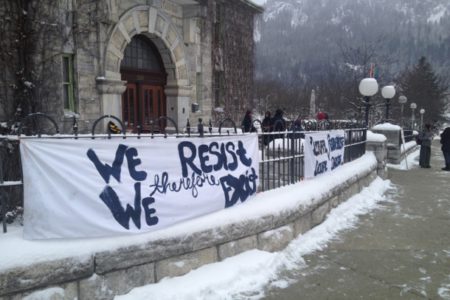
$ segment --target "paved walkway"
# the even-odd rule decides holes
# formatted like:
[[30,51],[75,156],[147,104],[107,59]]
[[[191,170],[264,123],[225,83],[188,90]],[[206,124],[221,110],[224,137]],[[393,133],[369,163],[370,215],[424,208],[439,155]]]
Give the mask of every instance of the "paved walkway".
[[396,185],[396,190],[390,193],[392,201],[383,202],[380,208],[368,215],[362,216],[357,228],[344,232],[325,249],[305,257],[307,267],[303,268],[295,274],[287,274],[287,278],[292,278],[296,281],[286,289],[268,290],[266,299],[442,299],[450,299],[450,172],[440,171],[444,164],[439,141],[433,141],[431,169],[416,168],[408,171],[389,170],[389,179]]

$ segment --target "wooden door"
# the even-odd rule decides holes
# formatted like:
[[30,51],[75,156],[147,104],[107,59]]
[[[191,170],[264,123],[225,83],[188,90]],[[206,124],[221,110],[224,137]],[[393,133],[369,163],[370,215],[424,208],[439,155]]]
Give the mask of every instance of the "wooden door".
[[[144,131],[152,130],[150,122],[152,119],[155,123],[159,117],[166,115],[165,108],[165,101],[162,86],[159,86],[143,84],[140,87],[140,98],[142,102],[141,118],[142,122],[142,127]],[[155,131],[160,131],[162,126],[166,125],[161,123],[156,124],[153,129]]]
[[126,126],[127,130],[132,130],[140,123],[138,111],[139,103],[137,96],[137,85],[134,83],[127,83],[127,87],[125,91],[122,96],[122,120]]
[[[128,131],[137,132],[137,126],[140,125],[142,132],[161,131],[165,126],[166,122],[156,122],[159,117],[166,115],[166,110],[165,97],[163,91],[163,86],[138,83],[128,83],[127,88],[122,97],[122,117]],[[152,129],[151,121],[155,122]]]

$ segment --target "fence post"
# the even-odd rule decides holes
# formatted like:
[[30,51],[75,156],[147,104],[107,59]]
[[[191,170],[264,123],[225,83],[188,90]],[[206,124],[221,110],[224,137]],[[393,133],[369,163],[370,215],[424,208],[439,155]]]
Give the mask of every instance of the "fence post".
[[[219,125],[219,135],[221,135],[221,131],[222,127],[225,122],[230,122],[234,128],[235,134],[237,134],[237,130],[235,122],[230,118],[225,118],[227,119],[222,120]],[[228,134],[229,136],[229,132],[228,130]]]
[[[95,130],[98,123],[102,120],[106,118],[110,118],[116,120],[120,125],[124,140],[126,137],[126,129],[124,126],[123,122],[117,117],[113,115],[103,115],[95,121],[92,127],[91,131],[92,139],[95,139]],[[109,138],[110,138],[111,132],[109,126],[107,126],[107,130]]]
[[197,126],[199,135],[200,137],[204,137],[204,126],[202,122],[203,122],[201,117],[200,119],[199,117],[198,122],[199,122]]
[[[0,213],[2,218],[3,232],[5,233],[7,232],[6,223],[6,206],[7,204],[6,197],[3,197],[3,191],[4,190],[0,190],[0,201],[1,209]],[[0,188],[2,189],[3,187],[4,180],[3,177],[3,164],[4,163],[0,162]],[[3,153],[3,140],[0,145],[1,149],[0,149]],[[5,150],[5,154],[6,156],[6,152]]]
[[73,128],[72,126],[74,137],[75,135],[75,139],[78,139],[78,125],[77,120],[74,114],[73,117]]
[[[49,116],[43,113],[38,112],[36,113],[32,113],[26,116],[20,123],[18,130],[18,135],[20,136],[22,133],[22,128],[25,123],[27,119],[36,119],[39,117],[45,118],[51,122],[55,129],[56,134],[59,134],[59,128],[55,120]],[[39,138],[41,137],[42,133],[40,129],[39,125],[37,126],[38,132],[38,134],[37,134]]]
[[290,161],[291,177],[291,184],[295,183],[295,181],[294,168],[295,168],[294,164],[295,158],[294,160],[295,154],[295,142],[297,137],[296,136],[295,131],[296,133],[295,126],[293,129],[293,132],[291,140],[291,157]]
[[188,135],[188,137],[190,137],[191,129],[190,122],[188,118],[187,120],[186,128]]

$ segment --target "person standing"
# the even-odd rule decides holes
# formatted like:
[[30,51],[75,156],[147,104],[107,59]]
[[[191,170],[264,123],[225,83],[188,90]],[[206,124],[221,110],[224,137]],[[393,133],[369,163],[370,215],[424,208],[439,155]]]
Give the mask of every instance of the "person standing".
[[442,149],[441,147],[444,156],[445,162],[445,167],[441,170],[450,171],[450,127],[446,127],[445,129],[440,136],[441,138],[440,144],[441,143],[442,145]]
[[327,113],[323,111],[319,111],[317,114],[316,119],[317,117],[317,121],[327,121],[329,120],[329,116],[328,113]]
[[283,112],[281,109],[277,109],[274,116],[272,123],[273,123],[273,131],[283,131],[287,128],[286,127],[285,121],[283,116]]
[[420,167],[425,168],[431,168],[430,164],[431,150],[431,145],[433,137],[433,133],[431,129],[431,125],[427,123],[422,131],[419,136],[419,139],[421,143],[420,153],[420,157],[419,161]]
[[265,132],[271,132],[272,130],[273,123],[272,122],[271,112],[269,111],[268,110],[265,114],[265,116],[262,122],[262,131]]
[[[272,132],[273,122],[270,110],[265,113],[265,116],[262,122],[262,129],[263,133],[267,133]],[[269,135],[263,135],[263,139],[264,145],[268,145],[271,140],[271,136]]]
[[252,116],[252,112],[249,110],[247,110],[243,120],[241,124],[243,132],[255,132],[256,130],[253,126],[252,121],[253,123]]

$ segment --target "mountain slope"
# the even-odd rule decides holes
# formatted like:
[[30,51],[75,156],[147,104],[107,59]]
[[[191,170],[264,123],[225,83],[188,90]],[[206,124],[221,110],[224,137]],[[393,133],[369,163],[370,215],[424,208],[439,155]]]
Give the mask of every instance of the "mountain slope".
[[416,63],[421,56],[426,56],[438,73],[445,74],[450,68],[450,1],[446,0],[268,0],[265,5],[265,12],[258,24],[257,57],[257,76],[267,78],[275,79],[288,84],[313,82],[319,79],[327,69],[328,65],[339,62],[354,66],[369,63],[377,64],[382,77],[388,81],[401,70]]

